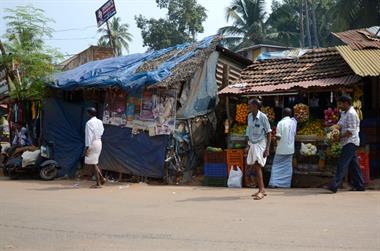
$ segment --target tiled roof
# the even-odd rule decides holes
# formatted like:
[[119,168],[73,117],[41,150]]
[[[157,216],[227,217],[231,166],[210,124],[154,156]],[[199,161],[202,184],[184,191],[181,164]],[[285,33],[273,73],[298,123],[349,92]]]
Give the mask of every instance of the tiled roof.
[[296,88],[308,88],[314,86],[319,86],[321,87],[335,85],[341,85],[357,83],[360,79],[355,74],[349,66],[339,54],[335,48],[324,48],[311,50],[298,59],[278,59],[256,62],[242,71],[240,80],[234,85],[229,86],[222,90],[219,94],[240,94],[272,92],[278,90],[288,90]]
[[368,76],[380,76],[380,49],[374,49],[354,50],[350,48],[352,47],[346,46],[338,46],[337,49],[340,54],[349,65],[356,74],[363,77]]
[[380,49],[380,37],[377,37],[373,34],[367,31],[369,30],[372,31],[376,30],[376,27],[372,27],[369,29],[364,29],[352,30],[336,33],[331,33],[334,35],[338,38],[343,42],[348,45],[354,50],[364,49],[371,48],[375,48]]

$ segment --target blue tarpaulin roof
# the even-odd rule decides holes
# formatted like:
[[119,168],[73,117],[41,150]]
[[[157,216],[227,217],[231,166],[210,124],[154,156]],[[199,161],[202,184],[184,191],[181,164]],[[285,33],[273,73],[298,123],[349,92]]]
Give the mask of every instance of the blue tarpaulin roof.
[[[171,76],[173,68],[195,55],[197,51],[210,47],[215,37],[210,36],[197,43],[187,43],[164,49],[145,53],[134,54],[90,62],[71,70],[60,73],[53,76],[53,81],[50,86],[61,89],[70,90],[78,88],[96,88],[119,87],[125,90],[136,90],[159,82]],[[175,52],[173,56],[167,59],[152,70],[147,72],[141,71],[135,71],[146,62],[159,58],[171,52]]]

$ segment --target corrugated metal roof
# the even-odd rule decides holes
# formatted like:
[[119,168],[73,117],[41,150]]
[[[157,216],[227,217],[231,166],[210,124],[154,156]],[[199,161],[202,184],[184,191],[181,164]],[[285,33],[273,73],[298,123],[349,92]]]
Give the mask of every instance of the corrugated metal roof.
[[376,48],[380,49],[380,38],[376,37],[365,29],[360,29],[356,30],[352,30],[336,33],[331,33],[334,35],[338,38],[343,42],[348,45],[353,49],[356,50],[370,48]]
[[228,86],[218,93],[220,94],[233,94],[237,95],[240,94],[267,93],[277,91],[284,91],[300,89],[304,88],[304,89],[312,87],[323,87],[343,85],[349,85],[358,83],[361,79],[360,77],[355,75],[350,75],[352,76],[347,76],[336,78],[316,79],[318,80],[304,81],[291,83],[287,83],[274,85],[270,84],[266,85],[251,85],[244,83],[232,85]]
[[340,54],[349,65],[356,74],[363,77],[368,76],[380,76],[380,49],[372,49],[354,50],[348,46],[338,46],[337,49]]

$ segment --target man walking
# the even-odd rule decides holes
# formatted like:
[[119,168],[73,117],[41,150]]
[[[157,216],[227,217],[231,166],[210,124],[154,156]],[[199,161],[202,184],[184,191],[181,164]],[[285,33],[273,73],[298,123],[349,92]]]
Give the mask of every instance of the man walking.
[[352,171],[353,185],[353,191],[365,191],[364,184],[362,175],[356,155],[356,151],[360,143],[359,135],[360,127],[360,121],[358,116],[355,110],[352,105],[352,100],[350,96],[346,95],[342,95],[338,100],[339,107],[343,111],[340,119],[338,123],[338,126],[340,130],[340,140],[342,147],[341,153],[336,172],[335,178],[331,185],[328,188],[331,192],[336,193],[339,185],[341,184],[343,178],[347,173],[347,172],[350,167]]
[[259,189],[257,193],[253,194],[254,200],[259,200],[263,199],[266,194],[264,185],[262,168],[265,166],[268,155],[269,157],[269,153],[271,138],[271,129],[269,121],[266,115],[260,111],[261,105],[261,101],[257,99],[253,99],[249,101],[249,107],[251,112],[248,116],[248,125],[246,131],[246,135],[248,138],[248,142],[249,148],[247,149],[248,153],[247,158],[247,165],[254,167],[256,172],[257,182]]
[[283,113],[284,115],[283,119],[278,123],[276,131],[277,145],[276,151],[273,162],[269,186],[275,188],[290,188],[291,184],[293,170],[292,166],[292,162],[293,156],[295,149],[295,139],[297,124],[296,120],[291,118],[292,110],[289,108],[285,108]]
[[100,170],[98,166],[99,157],[101,153],[102,147],[102,143],[101,138],[104,131],[103,122],[96,117],[97,112],[95,108],[87,108],[87,112],[90,118],[86,123],[85,134],[85,144],[86,148],[85,155],[85,164],[93,166],[93,169],[96,175],[96,185],[91,186],[91,188],[100,188],[105,183],[105,179],[102,175]]

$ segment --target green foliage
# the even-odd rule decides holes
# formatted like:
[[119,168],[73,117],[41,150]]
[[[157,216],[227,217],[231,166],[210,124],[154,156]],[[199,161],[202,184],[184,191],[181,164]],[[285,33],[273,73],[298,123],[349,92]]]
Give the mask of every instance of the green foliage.
[[380,26],[380,0],[358,0],[354,1],[340,0],[335,0],[335,5],[331,13],[331,14],[334,19],[332,30],[335,31],[339,31],[352,29],[365,28],[373,26]]
[[[227,46],[235,50],[250,45],[268,42],[272,44],[277,44],[286,46],[301,47],[307,39],[309,35],[301,39],[301,12],[304,16],[303,27],[306,34],[307,29],[306,25],[309,21],[311,47],[315,47],[319,46],[324,47],[332,46],[335,42],[330,32],[338,32],[351,29],[364,28],[380,24],[380,0],[359,0],[355,1],[341,0],[275,0],[272,4],[272,12],[265,21],[264,5],[264,1],[258,0],[232,0],[231,4],[226,10],[227,21],[232,21],[231,25],[221,28],[218,32],[226,36],[224,40]],[[307,3],[309,16],[306,16],[306,4]]]
[[157,6],[162,9],[165,8],[168,12],[166,18],[154,19],[155,18],[148,19],[141,15],[135,17],[138,28],[140,28],[144,43],[144,46],[147,46],[149,50],[156,50],[172,46],[181,43],[194,41],[196,39],[196,35],[204,31],[202,23],[207,19],[206,9],[202,6],[198,4],[196,0],[156,0]]
[[[125,49],[128,53],[129,51],[129,44],[132,40],[132,34],[128,32],[129,28],[129,24],[121,24],[121,17],[117,17],[112,19],[109,25],[110,25],[110,29],[111,33],[112,41],[114,45],[115,52],[117,56],[121,56],[122,54],[122,50]],[[110,41],[108,33],[108,30],[105,28],[100,28],[97,32],[103,35],[99,38],[98,45],[108,47],[110,46]]]
[[52,49],[45,45],[44,38],[51,37],[53,30],[48,26],[53,20],[46,17],[43,10],[29,6],[19,6],[14,9],[6,9],[8,15],[4,17],[7,27],[6,33],[4,37],[6,38],[5,47],[8,55],[3,55],[5,63],[11,68],[16,68],[15,73],[16,77],[13,83],[15,88],[11,91],[11,95],[15,98],[20,100],[29,99],[36,99],[41,97],[44,93],[46,78],[52,74],[55,70],[53,63],[60,58],[60,54],[56,50]]
[[227,21],[232,21],[231,25],[220,28],[218,33],[224,35],[224,41],[225,45],[232,49],[238,49],[256,44],[272,41],[270,40],[277,35],[267,32],[267,27],[264,21],[265,17],[264,5],[265,1],[263,0],[233,0],[230,6],[226,8],[226,17]]
[[143,45],[149,47],[150,50],[156,50],[169,47],[178,44],[191,40],[189,36],[186,34],[178,31],[174,25],[169,21],[163,18],[157,19],[152,18],[150,19],[145,19],[142,15],[135,17],[137,24],[138,28],[140,28],[143,39]]

